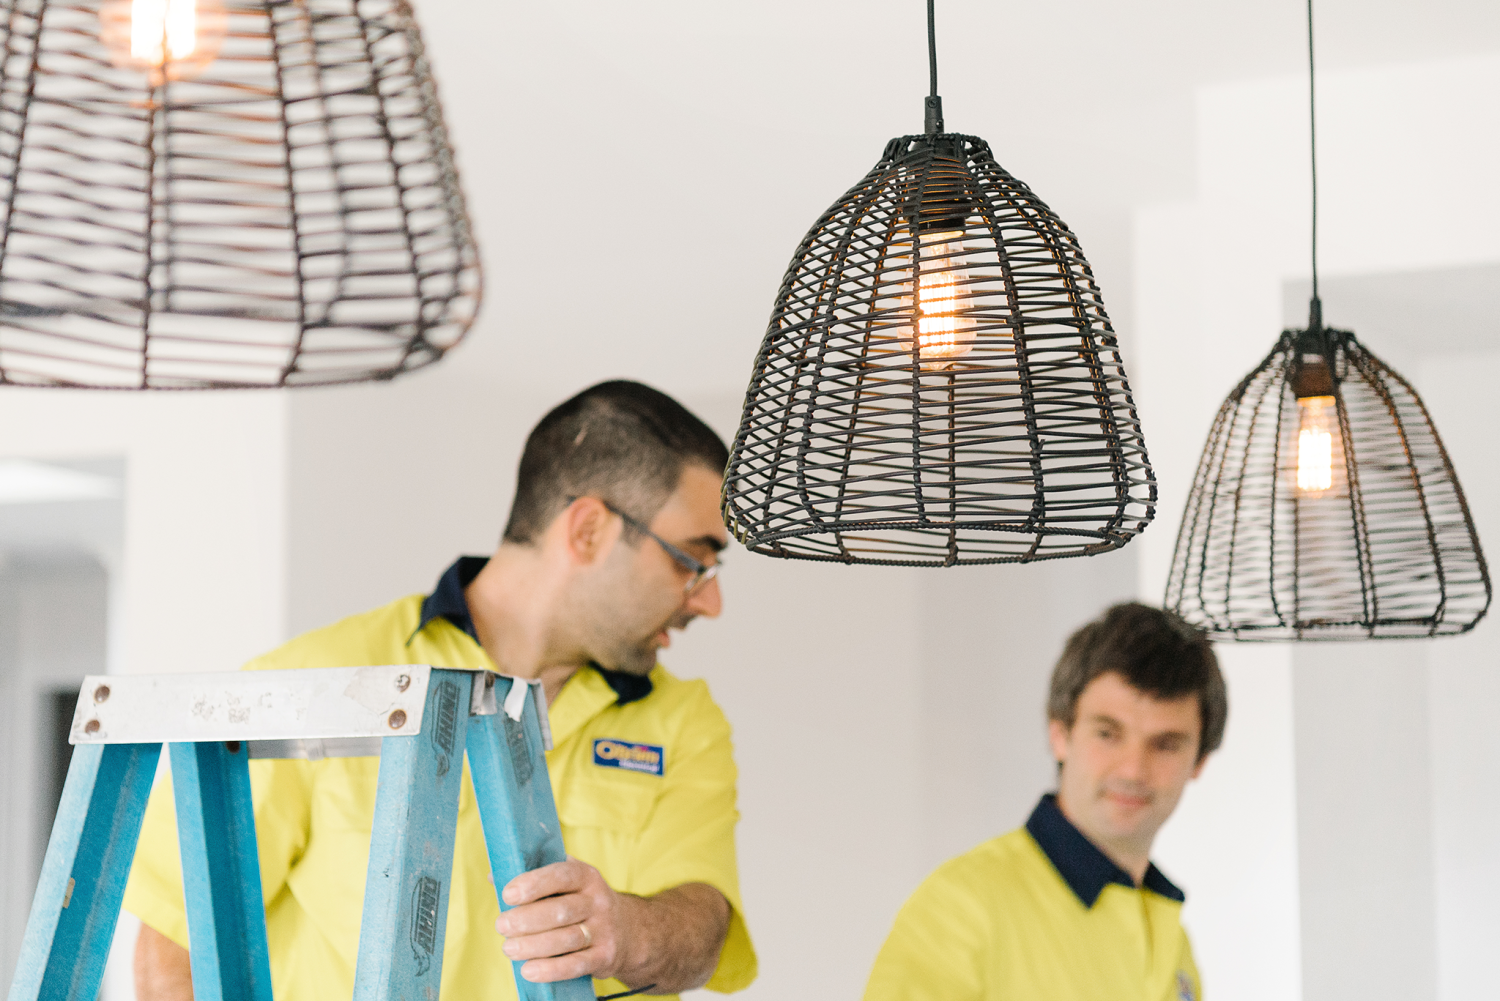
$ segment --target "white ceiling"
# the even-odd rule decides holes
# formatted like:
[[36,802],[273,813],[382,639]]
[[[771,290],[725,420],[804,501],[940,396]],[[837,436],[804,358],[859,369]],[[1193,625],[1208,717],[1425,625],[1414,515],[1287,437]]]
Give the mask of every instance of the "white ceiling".
[[[918,0],[761,0],[749,3],[588,0],[529,4],[418,0],[417,11],[431,50],[486,264],[486,305],[469,343],[441,368],[565,394],[596,378],[628,374],[682,393],[742,389],[786,261],[814,218],[873,165],[889,137],[920,130],[926,82],[925,4]],[[1259,0],[1255,3],[938,0],[940,83],[949,128],[987,138],[1001,163],[1027,183],[1079,233],[1118,325],[1129,336],[1133,208],[1191,196],[1194,175],[1193,94],[1206,84],[1303,72],[1306,8],[1295,0]],[[1500,51],[1500,4],[1493,0],[1322,0],[1317,11],[1319,66],[1330,70]]]

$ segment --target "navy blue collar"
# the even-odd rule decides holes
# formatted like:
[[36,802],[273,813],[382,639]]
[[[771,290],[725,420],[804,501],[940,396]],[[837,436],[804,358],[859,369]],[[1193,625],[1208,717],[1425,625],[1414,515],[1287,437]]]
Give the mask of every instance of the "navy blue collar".
[[[1133,879],[1101,851],[1067,819],[1058,806],[1055,794],[1049,793],[1044,795],[1026,822],[1027,830],[1080,901],[1091,909],[1107,885],[1114,883],[1135,888]],[[1185,900],[1184,892],[1173,884],[1153,864],[1149,864],[1141,886],[1164,897],[1180,902]]]
[[[420,623],[412,638],[436,618],[444,618],[475,640],[479,641],[465,597],[465,590],[487,563],[488,557],[463,556],[453,563],[442,575],[434,591],[424,599],[421,609]],[[645,698],[654,689],[650,678],[602,668],[594,664],[590,664],[604,679],[617,696],[616,704],[623,705]]]

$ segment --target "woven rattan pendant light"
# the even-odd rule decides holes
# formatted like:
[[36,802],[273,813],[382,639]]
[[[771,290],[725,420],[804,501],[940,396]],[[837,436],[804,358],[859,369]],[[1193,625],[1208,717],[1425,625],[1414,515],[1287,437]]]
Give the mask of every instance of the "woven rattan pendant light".
[[[1453,467],[1422,401],[1409,383],[1365,348],[1350,332],[1323,326],[1316,267],[1316,161],[1313,151],[1313,291],[1307,328],[1284,331],[1272,353],[1233,390],[1217,414],[1200,461],[1178,537],[1165,598],[1167,605],[1208,630],[1242,640],[1334,640],[1426,637],[1466,632],[1484,616],[1491,599],[1491,584],[1475,528]],[[1312,66],[1312,0],[1308,3],[1309,70]]]
[[802,241],[786,273],[753,371],[724,484],[725,523],[751,551],[774,556],[856,563],[933,566],[1029,561],[1099,553],[1123,546],[1152,520],[1156,489],[1116,341],[1087,262],[1073,234],[1030,190],[996,163],[983,139],[944,131],[937,86],[932,4],[928,3],[928,33],[932,86],[926,105],[926,133],[893,139],[874,168],[820,217]]
[[433,362],[464,335],[480,299],[478,262],[434,86],[412,11],[403,0],[2,0],[0,80],[0,384],[146,389],[313,385],[388,378]]

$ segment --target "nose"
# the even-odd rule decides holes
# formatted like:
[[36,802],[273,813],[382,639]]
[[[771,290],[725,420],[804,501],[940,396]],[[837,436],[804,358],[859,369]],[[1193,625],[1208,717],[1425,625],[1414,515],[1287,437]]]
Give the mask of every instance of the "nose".
[[722,595],[718,578],[710,580],[700,588],[689,596],[683,609],[692,615],[710,618],[718,617],[722,610]]
[[1116,762],[1115,773],[1117,777],[1134,782],[1145,782],[1149,774],[1148,761],[1149,749],[1144,741],[1129,742],[1121,751]]

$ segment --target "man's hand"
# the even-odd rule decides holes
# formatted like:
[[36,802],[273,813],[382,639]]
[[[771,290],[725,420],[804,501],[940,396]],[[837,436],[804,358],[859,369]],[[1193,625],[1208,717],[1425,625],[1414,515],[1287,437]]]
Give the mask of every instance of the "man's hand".
[[512,908],[497,918],[496,930],[507,938],[503,951],[514,960],[526,960],[520,973],[532,982],[554,982],[585,975],[618,979],[633,989],[654,985],[652,993],[671,994],[703,986],[713,973],[728,930],[731,909],[721,892],[702,883],[684,884],[648,898],[614,892],[595,868],[571,858],[515,877],[503,890],[503,901]]
[[188,951],[149,926],[142,924],[138,935],[134,957],[134,976],[136,995],[139,1001],[192,1001],[193,993]]

